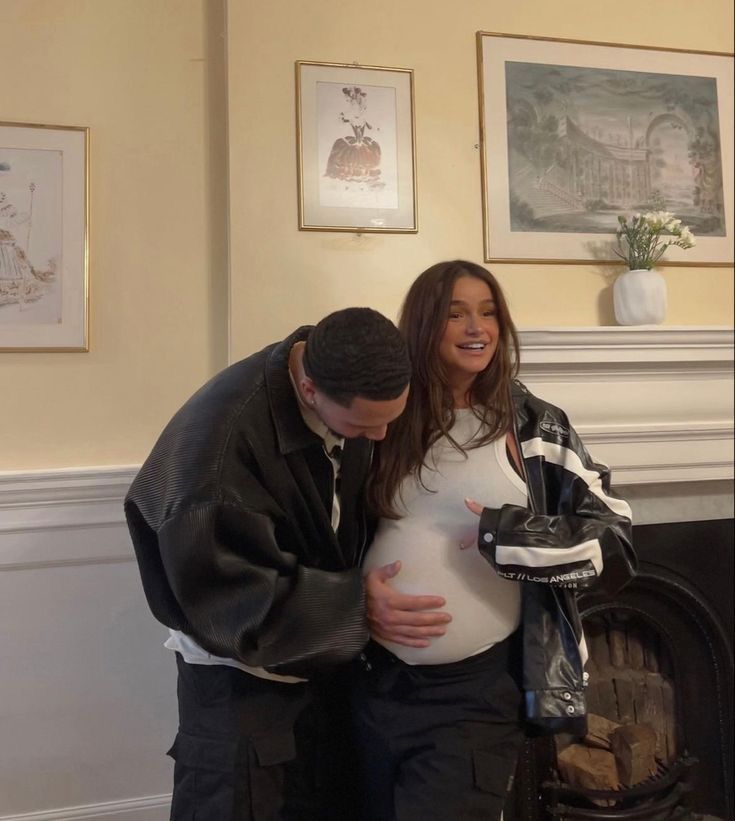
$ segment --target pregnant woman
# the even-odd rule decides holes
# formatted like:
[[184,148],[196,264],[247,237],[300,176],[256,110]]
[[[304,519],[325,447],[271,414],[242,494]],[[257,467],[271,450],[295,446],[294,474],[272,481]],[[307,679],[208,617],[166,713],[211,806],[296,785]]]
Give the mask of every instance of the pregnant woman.
[[394,628],[388,611],[374,604],[368,612],[372,638],[358,665],[353,700],[364,792],[365,818],[374,821],[500,820],[527,722],[549,731],[576,730],[584,720],[584,643],[574,593],[597,582],[605,566],[604,585],[615,590],[632,577],[636,563],[630,544],[630,507],[610,492],[607,468],[594,463],[561,410],[533,396],[514,378],[518,361],[517,335],[499,284],[485,268],[466,261],[436,264],[417,277],[405,298],[399,325],[408,343],[414,373],[407,407],[377,449],[369,502],[380,523],[364,563],[366,570],[390,565],[382,581],[400,593],[442,595],[452,619],[430,640],[412,635],[410,627]]

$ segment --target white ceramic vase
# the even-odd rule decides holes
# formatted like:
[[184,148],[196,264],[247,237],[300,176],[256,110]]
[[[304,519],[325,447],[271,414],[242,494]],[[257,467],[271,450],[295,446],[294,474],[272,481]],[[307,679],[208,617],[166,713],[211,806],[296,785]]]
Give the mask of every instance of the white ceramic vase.
[[614,309],[616,321],[621,325],[636,325],[659,324],[665,319],[667,306],[667,294],[665,278],[654,270],[638,269],[628,271],[618,276],[613,285]]

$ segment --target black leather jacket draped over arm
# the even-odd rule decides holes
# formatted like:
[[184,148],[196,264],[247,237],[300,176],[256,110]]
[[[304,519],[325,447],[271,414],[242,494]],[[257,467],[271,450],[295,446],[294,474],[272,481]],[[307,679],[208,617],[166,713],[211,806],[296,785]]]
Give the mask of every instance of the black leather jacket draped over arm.
[[528,506],[505,505],[499,509],[483,509],[478,536],[479,549],[501,576],[520,582],[522,597],[523,682],[526,722],[537,731],[585,733],[586,647],[575,594],[598,584],[611,594],[632,579],[638,566],[632,543],[631,507],[611,491],[609,468],[593,461],[563,411],[533,396],[520,382],[513,385],[516,434],[527,484]]

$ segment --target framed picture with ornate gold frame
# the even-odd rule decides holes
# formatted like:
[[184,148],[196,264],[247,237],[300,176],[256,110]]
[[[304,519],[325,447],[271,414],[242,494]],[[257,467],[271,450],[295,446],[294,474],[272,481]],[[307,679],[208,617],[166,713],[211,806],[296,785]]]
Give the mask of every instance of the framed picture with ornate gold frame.
[[297,150],[299,197],[299,230],[409,233],[417,231],[413,91],[413,71],[409,69],[300,61],[296,64]]
[[88,351],[88,128],[79,127],[0,122],[0,351]]
[[665,208],[691,228],[698,244],[692,249],[669,248],[665,265],[732,265],[733,257],[733,54],[728,54],[478,32],[477,38],[485,260],[498,262],[569,263],[620,263],[613,251],[618,215]]

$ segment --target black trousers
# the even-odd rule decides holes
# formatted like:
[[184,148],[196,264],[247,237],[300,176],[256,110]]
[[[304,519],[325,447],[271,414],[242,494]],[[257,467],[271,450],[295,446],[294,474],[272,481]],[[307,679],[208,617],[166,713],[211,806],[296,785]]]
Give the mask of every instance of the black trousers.
[[177,653],[179,716],[179,732],[169,753],[175,760],[171,821],[343,821],[359,817],[353,783],[355,764],[350,758],[352,751],[344,674],[337,673],[308,683],[288,684],[258,678],[228,666],[188,665]]
[[481,654],[453,664],[409,666],[377,644],[369,644],[359,663],[354,664],[353,708],[362,783],[363,818],[367,821],[463,821],[472,819],[499,820],[512,780],[523,737],[521,726],[521,694],[518,684],[519,655],[515,636]]

